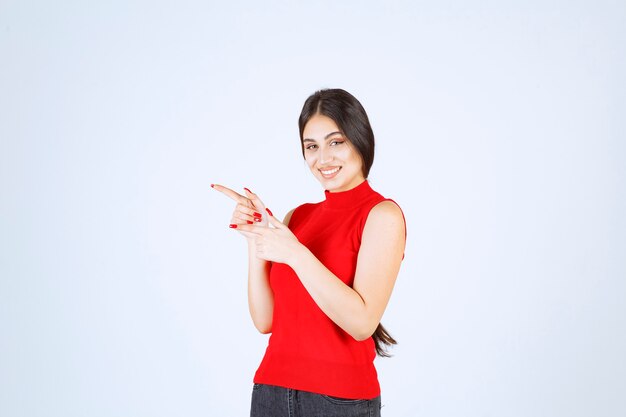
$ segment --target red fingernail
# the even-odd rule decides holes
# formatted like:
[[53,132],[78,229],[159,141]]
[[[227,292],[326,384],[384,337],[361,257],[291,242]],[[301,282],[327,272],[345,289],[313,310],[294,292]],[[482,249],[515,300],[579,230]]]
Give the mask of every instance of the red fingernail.
[[216,184],[210,184],[211,188],[214,188],[214,185]]
[[254,212],[253,215],[254,217],[261,218],[262,216],[260,213],[256,212]]
[[230,224],[229,227],[232,228],[237,228],[237,225],[235,224]]
[[247,223],[249,224],[253,224],[253,222],[248,220]]
[[268,208],[266,208],[266,210],[270,215],[271,216],[273,217],[273,215],[270,209]]
[[262,218],[255,217],[254,220],[254,221],[258,222],[261,222],[262,220]]
[[251,190],[245,187],[244,186],[244,190],[249,191],[247,192],[252,193]]

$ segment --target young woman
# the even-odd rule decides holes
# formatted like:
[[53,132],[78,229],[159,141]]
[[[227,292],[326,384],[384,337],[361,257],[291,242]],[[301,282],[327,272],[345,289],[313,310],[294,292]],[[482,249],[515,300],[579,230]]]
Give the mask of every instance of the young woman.
[[265,355],[254,377],[251,417],[312,416],[380,416],[380,389],[373,361],[376,355],[386,356],[383,346],[397,343],[379,323],[389,300],[403,257],[406,235],[404,217],[398,205],[373,190],[367,180],[374,155],[374,136],[365,110],[355,97],[340,88],[317,91],[306,100],[299,119],[299,129],[303,155],[312,173],[325,190],[325,199],[318,203],[301,205],[287,214],[283,222],[278,221],[257,195],[245,188],[245,196],[220,185],[211,186],[238,202],[229,225],[247,238],[249,263],[248,296],[250,313],[255,326],[262,333],[272,333]]

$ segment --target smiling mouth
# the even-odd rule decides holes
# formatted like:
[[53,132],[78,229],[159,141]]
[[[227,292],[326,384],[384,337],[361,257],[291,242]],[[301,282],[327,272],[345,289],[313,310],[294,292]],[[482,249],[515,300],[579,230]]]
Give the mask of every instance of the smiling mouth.
[[338,167],[334,168],[325,170],[319,169],[320,172],[324,178],[331,178],[335,176],[340,170],[343,167]]

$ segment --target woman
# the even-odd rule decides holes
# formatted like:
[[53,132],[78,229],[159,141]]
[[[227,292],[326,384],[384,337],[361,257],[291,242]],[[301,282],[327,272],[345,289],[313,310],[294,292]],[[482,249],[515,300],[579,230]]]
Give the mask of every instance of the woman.
[[310,416],[380,416],[380,389],[373,361],[376,353],[386,356],[383,346],[397,343],[379,323],[388,302],[403,258],[406,235],[404,217],[398,205],[371,189],[367,179],[374,155],[374,137],[366,112],[355,97],[340,88],[317,91],[306,100],[299,119],[299,129],[303,155],[312,173],[325,189],[325,200],[315,204],[304,204],[289,212],[281,224],[257,195],[246,188],[243,196],[221,185],[211,185],[237,202],[230,226],[245,236],[248,243],[249,270],[248,295],[250,313],[255,326],[262,333],[272,333],[265,355],[255,375],[251,411],[251,417]]

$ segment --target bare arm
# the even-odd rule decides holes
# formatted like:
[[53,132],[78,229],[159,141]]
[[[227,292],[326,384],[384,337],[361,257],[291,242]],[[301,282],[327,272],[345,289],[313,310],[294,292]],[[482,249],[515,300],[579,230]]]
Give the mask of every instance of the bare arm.
[[371,210],[364,228],[357,263],[353,287],[348,286],[330,271],[304,246],[297,239],[285,225],[272,216],[268,217],[273,228],[243,225],[242,229],[257,236],[255,240],[257,257],[287,264],[293,269],[315,302],[329,318],[357,340],[364,340],[371,336],[379,323],[389,300],[400,267],[405,245],[405,233],[404,220],[400,208],[393,202],[385,201],[380,203]]
[[264,334],[271,332],[274,303],[274,296],[269,284],[270,261],[259,259],[256,255],[255,244],[248,239],[248,301],[249,311],[253,322],[258,331]]
[[405,229],[403,216],[398,206],[392,202],[386,201],[379,204],[372,209],[365,225],[358,257],[353,288],[349,287],[333,274],[304,246],[290,264],[305,287],[317,304],[331,320],[357,340],[367,339],[373,334],[381,319],[390,298],[399,270],[405,246]]
[[[253,323],[260,333],[271,333],[272,326],[274,303],[274,296],[269,283],[270,262],[259,257],[257,253],[255,241],[257,234],[245,231],[243,227],[256,223],[257,227],[268,229],[268,214],[265,206],[258,196],[247,189],[245,197],[227,187],[213,183],[211,187],[237,202],[231,221],[230,227],[238,231],[246,238],[248,245],[248,302],[249,310]],[[286,216],[285,220],[287,224],[293,211]]]
[[[274,301],[274,296],[269,283],[270,262],[257,257],[255,239],[248,239],[248,259],[249,263],[248,274],[248,304],[251,317],[255,326],[261,333],[265,334],[270,333],[272,328]],[[287,225],[294,210],[285,215],[284,224]]]

